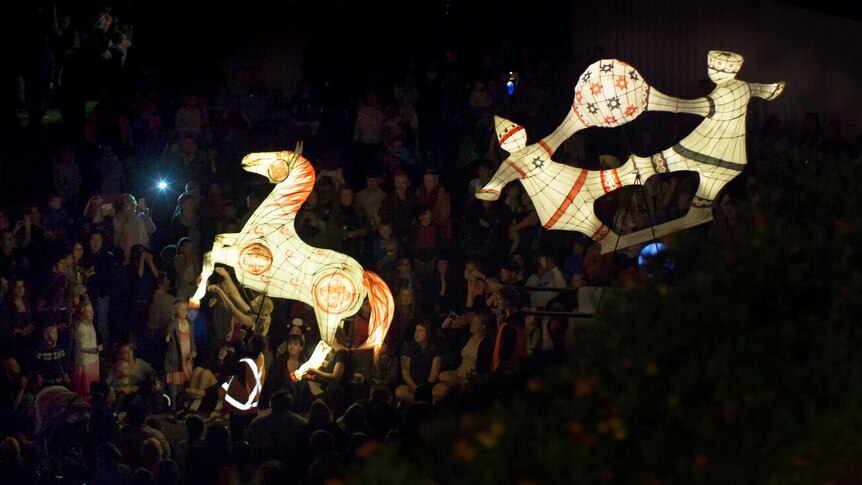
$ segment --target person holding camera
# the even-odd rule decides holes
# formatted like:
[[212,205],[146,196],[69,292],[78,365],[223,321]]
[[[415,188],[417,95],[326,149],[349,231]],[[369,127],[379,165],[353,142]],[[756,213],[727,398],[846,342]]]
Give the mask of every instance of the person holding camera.
[[494,324],[490,314],[483,312],[478,312],[460,316],[453,312],[442,322],[442,329],[457,332],[451,339],[461,344],[460,361],[454,370],[447,370],[440,373],[440,383],[434,387],[441,387],[436,391],[441,394],[454,389],[462,389],[475,381],[480,377],[489,373],[494,346],[493,336]]
[[144,198],[137,199],[130,193],[121,194],[118,203],[120,209],[114,217],[114,238],[115,246],[123,250],[124,259],[123,266],[129,264],[133,246],[138,245],[144,246],[147,250],[151,248],[151,238],[156,229],[154,222],[150,215],[150,210]]

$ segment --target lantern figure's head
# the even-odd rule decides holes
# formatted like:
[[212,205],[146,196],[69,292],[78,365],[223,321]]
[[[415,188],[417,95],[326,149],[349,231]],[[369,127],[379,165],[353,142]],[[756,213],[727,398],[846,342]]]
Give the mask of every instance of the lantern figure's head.
[[494,115],[495,129],[498,142],[503,149],[511,154],[523,149],[526,145],[527,137],[527,133],[523,126],[501,117]]
[[725,51],[713,50],[708,52],[708,76],[715,84],[721,84],[735,78],[743,63],[743,57],[738,54]]
[[602,59],[590,65],[579,78],[575,88],[575,96],[573,107],[580,121],[587,126],[615,127],[630,122],[645,109],[649,86],[637,70],[625,62],[614,59]]
[[[522,161],[522,154],[526,149],[527,133],[524,127],[502,117],[495,116],[495,129],[499,145],[511,155],[504,161],[497,170],[490,181],[474,194],[478,199],[492,201],[498,199],[502,190],[507,183],[518,178],[523,172],[516,164]],[[535,149],[535,144],[530,146]]]
[[293,152],[285,151],[279,152],[252,153],[245,156],[242,161],[242,166],[244,170],[262,175],[268,178],[271,183],[280,183],[286,179],[290,171],[290,167],[292,163],[292,158],[299,157]]

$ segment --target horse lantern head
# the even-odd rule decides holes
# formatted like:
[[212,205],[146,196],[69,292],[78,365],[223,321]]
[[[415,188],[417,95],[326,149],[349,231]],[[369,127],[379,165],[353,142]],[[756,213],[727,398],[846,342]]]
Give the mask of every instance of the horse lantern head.
[[290,172],[293,165],[297,159],[301,156],[302,148],[301,140],[294,151],[264,152],[247,154],[243,159],[242,164],[243,169],[249,172],[260,174],[269,179],[270,183],[279,183],[285,180]]

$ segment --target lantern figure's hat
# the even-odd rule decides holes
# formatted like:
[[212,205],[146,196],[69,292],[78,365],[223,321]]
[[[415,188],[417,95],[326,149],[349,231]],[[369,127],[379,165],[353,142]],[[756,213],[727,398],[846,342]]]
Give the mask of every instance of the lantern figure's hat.
[[717,50],[713,50],[708,52],[708,67],[716,71],[736,74],[740,69],[744,60],[742,56],[738,54],[730,52]]

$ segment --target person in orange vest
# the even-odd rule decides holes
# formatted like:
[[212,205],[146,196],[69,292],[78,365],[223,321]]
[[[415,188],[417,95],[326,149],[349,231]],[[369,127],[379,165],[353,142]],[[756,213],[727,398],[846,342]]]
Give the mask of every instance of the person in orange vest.
[[527,335],[525,325],[525,319],[518,306],[520,297],[518,289],[513,286],[503,285],[497,291],[497,308],[494,309],[497,316],[497,331],[491,365],[491,371],[510,371],[516,368],[520,362],[527,354]]
[[220,416],[224,410],[229,416],[231,437],[234,442],[243,440],[247,427],[257,414],[259,401],[265,380],[266,366],[264,354],[267,347],[267,339],[262,335],[256,334],[251,337],[248,353],[236,352],[231,363],[226,369],[232,369],[225,373],[227,379],[221,385],[219,392],[221,398],[216,406],[213,417]]

